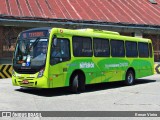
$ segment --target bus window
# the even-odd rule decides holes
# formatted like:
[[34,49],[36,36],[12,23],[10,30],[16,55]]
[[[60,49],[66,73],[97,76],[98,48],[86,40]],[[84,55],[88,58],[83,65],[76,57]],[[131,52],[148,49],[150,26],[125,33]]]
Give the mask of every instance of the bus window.
[[153,44],[149,43],[149,47],[150,57],[154,57],[152,55],[152,45]]
[[148,43],[144,43],[140,42],[138,43],[139,57],[149,57],[149,54]]
[[112,57],[124,57],[125,56],[124,45],[124,41],[120,40],[111,40],[110,44],[111,42],[111,53]]
[[126,50],[126,56],[129,57],[138,57],[137,44],[136,42],[131,42],[127,41],[125,42]]
[[110,49],[109,44],[109,40],[105,39],[97,38],[95,38],[93,39],[94,43],[94,56],[99,57],[106,57],[110,56]]
[[77,36],[73,36],[72,40],[73,38],[73,55],[76,57],[91,57],[93,55],[92,46],[92,39],[89,37],[83,37]]
[[55,47],[54,42],[55,41],[52,41],[51,56],[50,64],[53,65],[61,62],[68,61],[70,58],[69,40],[67,39],[62,38],[58,38],[57,40],[57,44]]

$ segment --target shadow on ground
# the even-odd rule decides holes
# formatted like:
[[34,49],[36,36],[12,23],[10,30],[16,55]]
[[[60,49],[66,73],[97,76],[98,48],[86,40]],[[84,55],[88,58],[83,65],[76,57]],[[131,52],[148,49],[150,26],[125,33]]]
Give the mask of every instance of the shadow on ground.
[[[53,88],[45,89],[25,88],[16,89],[16,91],[25,93],[32,94],[39,96],[48,97],[58,96],[69,95],[73,94],[69,89],[69,87],[63,87],[61,88]],[[124,85],[123,82],[113,82],[111,83],[102,83],[90,85],[87,85],[86,88],[85,93],[90,92],[100,91],[102,90],[113,89],[115,88],[128,87]],[[136,86],[134,85],[146,84],[154,82],[156,82],[156,80],[154,80],[140,79],[135,81],[137,82],[133,85]],[[79,94],[83,94],[81,93],[76,93]]]

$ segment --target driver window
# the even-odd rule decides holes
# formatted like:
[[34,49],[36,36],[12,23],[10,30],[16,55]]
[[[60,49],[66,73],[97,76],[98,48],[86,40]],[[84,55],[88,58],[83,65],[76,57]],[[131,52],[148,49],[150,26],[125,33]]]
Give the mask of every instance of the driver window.
[[70,58],[69,40],[64,38],[58,38],[57,40],[57,44],[55,47],[53,40],[52,43],[51,54],[50,61],[51,66],[52,65],[57,64],[61,62],[68,61]]

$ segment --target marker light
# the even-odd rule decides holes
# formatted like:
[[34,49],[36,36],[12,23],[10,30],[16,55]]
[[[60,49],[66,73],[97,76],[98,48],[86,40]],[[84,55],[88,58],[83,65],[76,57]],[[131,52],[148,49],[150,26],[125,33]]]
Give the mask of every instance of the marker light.
[[44,69],[41,69],[38,74],[38,78],[42,77],[44,72]]

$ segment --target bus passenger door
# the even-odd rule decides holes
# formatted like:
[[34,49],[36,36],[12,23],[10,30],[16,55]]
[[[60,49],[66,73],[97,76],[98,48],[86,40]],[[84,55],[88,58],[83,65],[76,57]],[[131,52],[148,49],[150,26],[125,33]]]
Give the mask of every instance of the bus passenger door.
[[66,62],[70,60],[69,40],[65,38],[57,38],[56,43],[53,39],[51,49],[50,61],[49,74],[49,81],[50,79],[49,83],[51,88],[57,87],[61,87],[66,86],[66,81],[65,77],[67,72]]

